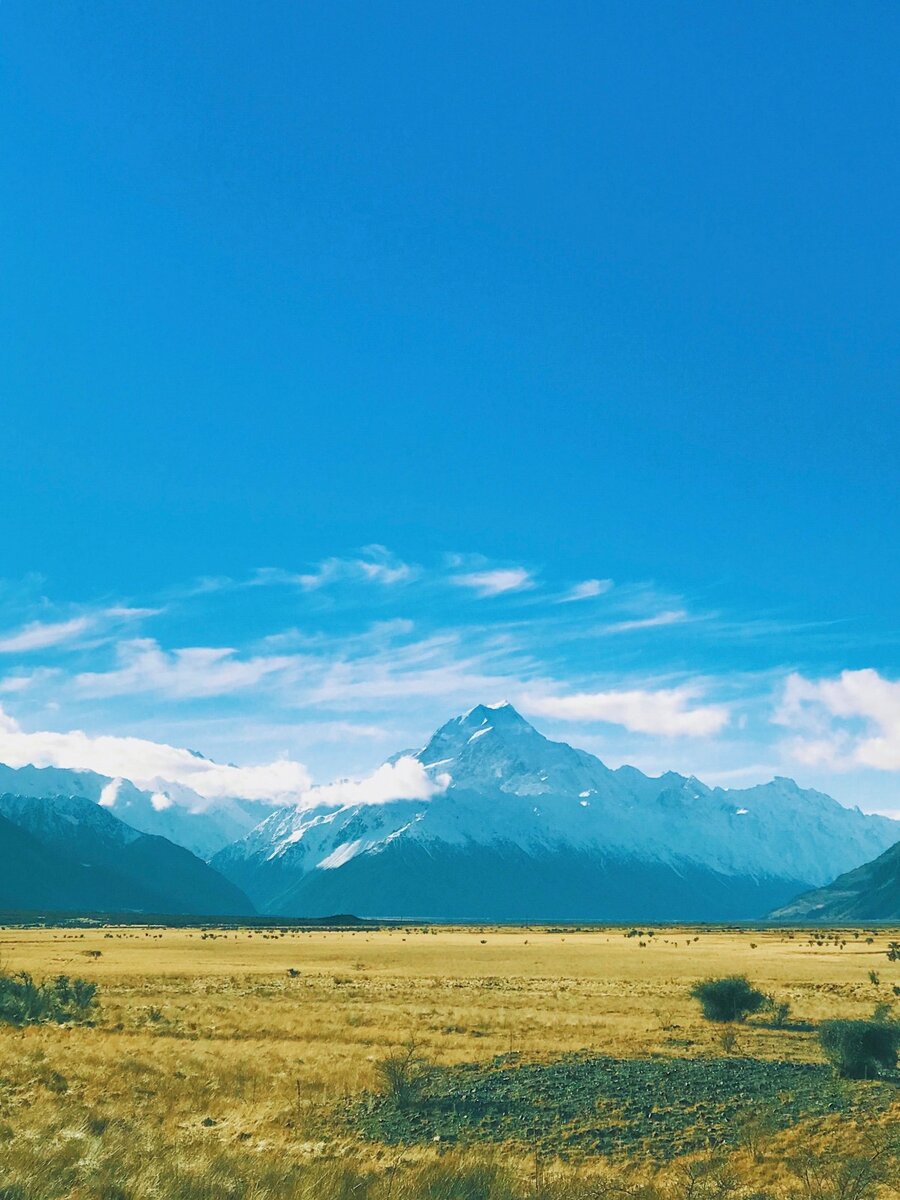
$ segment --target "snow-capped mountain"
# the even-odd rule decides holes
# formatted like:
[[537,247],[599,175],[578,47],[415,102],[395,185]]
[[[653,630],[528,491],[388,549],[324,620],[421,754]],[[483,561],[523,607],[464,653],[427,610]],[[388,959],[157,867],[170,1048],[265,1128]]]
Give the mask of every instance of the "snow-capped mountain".
[[161,837],[147,835],[136,830],[90,799],[73,795],[40,796],[0,793],[0,906],[4,909],[49,909],[61,911],[125,911],[209,915],[244,915],[252,911],[252,904],[239,889],[190,852]]
[[37,798],[74,796],[89,799],[139,831],[166,838],[205,860],[253,828],[270,811],[271,806],[238,799],[217,801],[214,806],[184,785],[157,779],[152,789],[141,789],[126,779],[114,778],[91,771],[52,767],[24,766],[16,769],[0,763],[0,792]]
[[830,797],[782,778],[742,791],[708,787],[695,778],[669,773],[653,779],[631,766],[611,770],[592,754],[546,739],[508,704],[478,707],[446,723],[414,757],[442,788],[428,800],[396,800],[375,805],[343,804],[277,810],[249,834],[214,857],[212,864],[246,891],[261,910],[288,916],[350,910],[358,915],[485,920],[673,920],[752,919],[884,851],[900,839],[900,823],[844,807]]

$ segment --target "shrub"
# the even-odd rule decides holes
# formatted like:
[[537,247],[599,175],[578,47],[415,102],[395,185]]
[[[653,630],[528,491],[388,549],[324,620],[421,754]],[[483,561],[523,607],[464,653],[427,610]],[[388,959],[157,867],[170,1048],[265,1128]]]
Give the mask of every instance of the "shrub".
[[738,1050],[738,1037],[737,1033],[733,1027],[729,1025],[725,1029],[721,1031],[719,1038],[723,1052],[727,1055],[732,1055]]
[[743,1021],[748,1015],[757,1011],[766,1003],[767,996],[753,987],[745,976],[732,976],[703,981],[695,985],[691,991],[691,996],[699,1001],[705,1018],[712,1021],[722,1022]]
[[769,1016],[772,1026],[779,1029],[784,1028],[790,1018],[791,1006],[789,1002],[785,1000],[779,1000],[773,995],[770,994],[766,996],[766,1001],[764,1007]]
[[410,1108],[418,1097],[422,1081],[424,1064],[416,1053],[415,1043],[410,1043],[401,1051],[395,1051],[376,1064],[376,1074],[382,1093],[400,1109]]
[[891,1023],[872,1020],[832,1020],[823,1023],[819,1029],[819,1038],[824,1054],[843,1078],[876,1078],[881,1069],[891,1069],[896,1066],[900,1047],[900,1026]]
[[0,1021],[17,1026],[47,1022],[61,1024],[71,1022],[83,1023],[89,1020],[96,1006],[97,985],[84,979],[61,976],[36,983],[26,971],[15,975],[0,974]]

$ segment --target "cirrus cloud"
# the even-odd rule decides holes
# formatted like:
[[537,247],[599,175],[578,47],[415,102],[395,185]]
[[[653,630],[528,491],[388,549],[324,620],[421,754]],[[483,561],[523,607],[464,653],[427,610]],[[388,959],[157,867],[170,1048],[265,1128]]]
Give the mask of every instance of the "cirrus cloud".
[[578,601],[597,597],[606,593],[613,587],[613,579],[587,579],[575,585],[565,594],[559,598],[559,602],[564,603]]
[[33,621],[14,632],[0,637],[0,653],[26,653],[58,646],[73,639],[88,629],[91,623],[89,618],[83,616],[60,622],[47,622]]
[[97,698],[150,692],[161,693],[174,698],[195,698],[221,695],[253,687],[266,677],[279,673],[296,664],[297,656],[286,655],[240,658],[232,647],[191,647],[165,651],[152,639],[140,638],[120,643],[117,649],[118,665],[112,670],[82,673],[74,677],[75,688],[84,695]]
[[531,572],[521,567],[501,568],[469,572],[452,576],[450,581],[459,586],[472,589],[482,598],[495,596],[505,593],[533,588],[535,584]]
[[599,634],[616,634],[669,626],[686,622],[691,619],[689,613],[683,609],[666,610],[647,617],[624,620],[606,625],[595,631]]
[[532,713],[558,719],[582,722],[600,722],[619,725],[632,732],[670,736],[702,737],[718,733],[729,721],[729,711],[725,705],[695,703],[700,697],[699,689],[688,684],[679,687],[655,690],[637,689],[583,692],[560,696],[543,695],[525,695],[521,701],[522,707]]

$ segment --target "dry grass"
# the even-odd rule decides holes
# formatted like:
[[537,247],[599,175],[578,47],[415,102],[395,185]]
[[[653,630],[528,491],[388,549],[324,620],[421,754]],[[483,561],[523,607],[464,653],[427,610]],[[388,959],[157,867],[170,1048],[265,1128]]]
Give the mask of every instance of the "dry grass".
[[[0,953],[5,969],[83,976],[100,984],[101,1014],[95,1027],[0,1028],[0,1200],[102,1197],[106,1200],[183,1197],[331,1195],[440,1195],[418,1176],[439,1155],[432,1147],[399,1151],[350,1138],[333,1119],[344,1100],[375,1085],[377,1062],[413,1038],[420,1056],[441,1064],[488,1059],[513,1050],[534,1059],[579,1049],[620,1056],[721,1054],[720,1031],[701,1020],[688,988],[706,976],[740,973],[792,1004],[792,1025],[782,1030],[754,1024],[740,1030],[738,1052],[754,1057],[820,1061],[815,1032],[801,1025],[832,1017],[864,1016],[900,986],[900,966],[885,957],[896,931],[823,933],[657,929],[653,937],[626,937],[621,929],[586,932],[550,930],[239,931],[123,928],[103,930],[1,930]],[[776,1139],[757,1164],[747,1150],[732,1156],[732,1164],[760,1188],[785,1186],[784,1159],[799,1145],[800,1132]],[[520,1148],[499,1147],[494,1158],[525,1191],[549,1187],[556,1167],[536,1167]],[[494,1174],[488,1192],[471,1185],[465,1195],[501,1196],[510,1185]],[[598,1181],[608,1164],[581,1164],[579,1179]],[[650,1169],[634,1165],[631,1180]],[[844,1130],[848,1151],[855,1132]]]

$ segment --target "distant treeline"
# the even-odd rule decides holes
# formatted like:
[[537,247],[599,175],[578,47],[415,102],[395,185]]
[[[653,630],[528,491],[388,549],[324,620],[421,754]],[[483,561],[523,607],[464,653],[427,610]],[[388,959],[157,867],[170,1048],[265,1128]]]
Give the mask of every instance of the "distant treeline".
[[166,928],[267,929],[301,929],[305,928],[344,929],[375,929],[405,926],[408,922],[368,920],[345,914],[306,918],[288,918],[261,916],[235,917],[134,912],[89,913],[72,913],[0,910],[0,927],[35,928],[91,929],[115,926],[132,926]]

